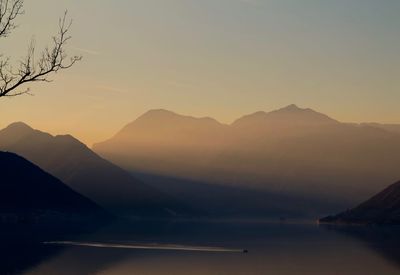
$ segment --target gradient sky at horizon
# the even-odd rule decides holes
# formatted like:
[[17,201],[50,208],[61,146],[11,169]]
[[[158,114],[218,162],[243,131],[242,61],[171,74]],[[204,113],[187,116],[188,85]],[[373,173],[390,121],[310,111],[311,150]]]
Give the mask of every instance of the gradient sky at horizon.
[[25,54],[28,43],[34,34],[38,49],[47,44],[51,35],[57,31],[57,21],[66,8],[74,21],[69,53],[84,55],[84,60],[73,68],[52,77],[55,81],[49,84],[31,84],[33,95],[0,100],[1,117],[0,128],[14,121],[24,121],[36,128],[55,134],[70,133],[90,145],[110,137],[124,125],[149,109],[162,108],[189,115],[213,117],[222,122],[228,123],[245,114],[261,110],[269,111],[293,103],[318,110],[342,121],[400,123],[400,76],[400,0],[374,0],[264,0],[81,0],[25,0],[26,14],[19,18],[20,27],[8,38],[2,41],[0,51],[17,59]]

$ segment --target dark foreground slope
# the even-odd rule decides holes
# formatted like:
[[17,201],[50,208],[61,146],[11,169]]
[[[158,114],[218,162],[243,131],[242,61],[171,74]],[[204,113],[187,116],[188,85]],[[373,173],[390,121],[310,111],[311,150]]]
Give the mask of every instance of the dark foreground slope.
[[329,216],[318,220],[322,223],[331,223],[354,224],[400,224],[400,182],[393,184],[367,201],[354,208],[338,214],[334,216]]
[[22,221],[27,222],[87,222],[98,221],[110,218],[110,215],[90,200],[77,193],[56,178],[45,172],[35,165],[21,157],[12,153],[0,152],[0,165],[1,169],[0,178],[0,216],[2,222],[18,222]]
[[69,135],[61,136],[54,136],[34,129],[23,123],[15,123],[0,131],[0,149],[16,153],[26,158],[61,180],[75,191],[83,195],[116,214],[139,217],[163,217],[182,213],[184,208],[180,203],[138,180],[122,169],[98,156],[85,145]]

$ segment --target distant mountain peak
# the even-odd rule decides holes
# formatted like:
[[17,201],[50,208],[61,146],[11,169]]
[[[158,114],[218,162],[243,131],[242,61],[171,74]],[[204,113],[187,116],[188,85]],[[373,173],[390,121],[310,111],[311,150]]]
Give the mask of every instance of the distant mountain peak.
[[301,108],[294,104],[292,104],[285,107],[269,112],[260,111],[249,115],[244,116],[233,123],[233,125],[237,126],[241,126],[248,125],[248,126],[262,124],[267,124],[294,125],[310,125],[327,124],[338,123],[337,121],[324,114],[315,111],[309,108]]
[[216,125],[223,125],[213,118],[209,117],[198,117],[183,115],[168,110],[162,109],[152,109],[142,115],[134,121],[126,126],[128,127],[132,125],[139,123],[153,123],[157,124],[164,123],[175,123],[179,122],[184,123],[188,123],[199,122],[211,125],[211,124]]
[[291,104],[281,109],[282,110],[305,110],[301,108],[300,108],[295,104]]
[[65,134],[67,135],[58,135],[53,138],[60,140],[61,141],[70,141],[70,142],[82,144],[83,143],[76,138],[69,134]]
[[15,122],[13,123],[12,123],[5,128],[5,129],[22,130],[31,131],[34,129],[27,124],[23,122]]
[[291,104],[287,106],[270,112],[270,113],[279,112],[290,112],[297,113],[308,112],[319,113],[309,108],[302,108],[295,104]]
[[33,133],[35,133],[35,130],[28,125],[22,122],[16,122],[9,125],[5,128],[1,130],[0,131],[0,144],[4,146],[13,144],[17,142],[21,139],[31,135]]
[[69,148],[66,150],[74,151],[75,153],[80,152],[83,154],[90,154],[93,152],[88,149],[86,145],[71,135],[60,135],[54,136],[48,133],[37,130],[22,122],[11,123],[8,127],[0,130],[0,150],[9,150],[18,152],[17,148],[28,148],[31,146],[35,147],[44,145],[48,146],[52,146],[55,148]]
[[275,120],[278,122],[292,122],[298,124],[327,124],[336,123],[339,122],[322,113],[313,110],[309,108],[301,108],[294,104],[288,106],[268,113],[267,114],[270,120]]
[[152,109],[141,115],[144,116],[172,116],[179,116],[176,113],[165,109]]
[[171,120],[176,119],[185,118],[185,116],[180,115],[174,112],[164,109],[154,109],[150,110],[138,117],[135,121],[160,121]]

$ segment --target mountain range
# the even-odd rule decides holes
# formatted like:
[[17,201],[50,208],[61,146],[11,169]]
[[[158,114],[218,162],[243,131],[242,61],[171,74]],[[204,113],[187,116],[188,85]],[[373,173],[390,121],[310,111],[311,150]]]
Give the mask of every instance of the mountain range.
[[125,127],[109,140],[95,145],[92,150],[70,135],[55,136],[36,130],[21,122],[11,124],[0,132],[0,150],[13,152],[20,155],[61,180],[75,191],[116,214],[138,217],[228,216],[233,217],[292,217],[304,215],[321,215],[338,211],[367,198],[385,187],[385,182],[394,182],[400,178],[397,166],[400,160],[400,136],[394,125],[358,124],[342,123],[314,110],[300,108],[295,105],[270,112],[258,112],[242,117],[229,125],[220,123],[214,119],[185,116],[161,109],[149,111]]
[[55,136],[33,129],[22,122],[12,124],[0,131],[0,150],[13,152],[24,157],[49,173],[60,179],[72,189],[85,196],[107,209],[117,214],[138,217],[158,217],[182,214],[185,208],[181,203],[137,179],[127,172],[99,156],[82,143],[70,135]]
[[351,205],[372,195],[385,187],[385,183],[393,182],[400,178],[397,164],[400,163],[400,135],[394,128],[380,127],[369,124],[352,124],[340,122],[326,115],[307,108],[301,108],[295,105],[290,105],[284,108],[270,112],[258,112],[242,117],[229,125],[223,124],[211,118],[197,118],[179,115],[170,111],[162,110],[153,110],[146,113],[122,129],[108,140],[94,145],[93,150],[105,158],[133,173],[142,173],[205,182],[205,183],[250,188],[280,194],[337,202],[338,206]]

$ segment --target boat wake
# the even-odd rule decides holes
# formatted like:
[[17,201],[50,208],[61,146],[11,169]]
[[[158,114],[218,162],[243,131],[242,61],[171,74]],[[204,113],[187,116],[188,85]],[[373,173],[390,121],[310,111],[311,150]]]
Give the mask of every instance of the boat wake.
[[89,242],[85,242],[63,241],[48,241],[43,244],[50,245],[76,246],[87,247],[106,248],[129,249],[134,249],[157,250],[163,250],[186,251],[213,252],[220,252],[243,253],[247,253],[247,250],[241,249],[235,249],[220,247],[212,247],[194,246],[190,246],[170,244],[125,244],[111,243]]

